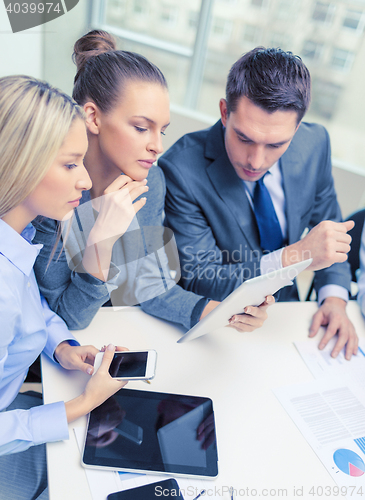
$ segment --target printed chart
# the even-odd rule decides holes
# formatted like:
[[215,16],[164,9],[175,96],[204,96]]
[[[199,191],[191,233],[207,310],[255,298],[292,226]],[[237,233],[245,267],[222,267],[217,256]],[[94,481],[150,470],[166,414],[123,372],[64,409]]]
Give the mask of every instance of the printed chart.
[[338,468],[344,473],[353,477],[357,477],[362,476],[365,472],[365,466],[364,462],[359,455],[352,451],[348,449],[339,449],[334,452],[333,459]]

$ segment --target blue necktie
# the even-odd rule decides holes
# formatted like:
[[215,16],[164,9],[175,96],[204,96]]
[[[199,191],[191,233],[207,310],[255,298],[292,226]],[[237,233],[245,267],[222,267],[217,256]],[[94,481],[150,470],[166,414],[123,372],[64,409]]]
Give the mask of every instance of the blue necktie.
[[253,205],[260,236],[260,245],[262,250],[271,252],[280,248],[283,246],[283,238],[280,225],[276,214],[270,194],[263,181],[265,176],[264,176],[256,182],[253,197]]

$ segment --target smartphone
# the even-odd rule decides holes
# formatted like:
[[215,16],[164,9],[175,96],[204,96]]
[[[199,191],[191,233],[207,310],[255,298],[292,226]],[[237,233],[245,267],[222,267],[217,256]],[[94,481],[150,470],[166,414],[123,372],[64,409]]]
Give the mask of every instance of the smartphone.
[[181,491],[177,482],[175,479],[168,479],[157,482],[118,492],[108,495],[107,500],[155,500],[159,497],[166,498],[166,497],[184,500]]
[[[115,351],[109,370],[111,376],[119,380],[148,380],[153,378],[155,374],[155,369],[157,357],[157,354],[155,350],[149,350],[145,351]],[[100,366],[104,353],[100,352],[95,355],[94,374],[95,374]]]

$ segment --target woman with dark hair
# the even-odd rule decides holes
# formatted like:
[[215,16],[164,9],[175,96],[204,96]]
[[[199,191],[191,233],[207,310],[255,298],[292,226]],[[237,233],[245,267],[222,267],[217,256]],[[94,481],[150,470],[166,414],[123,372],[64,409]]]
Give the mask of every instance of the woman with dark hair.
[[[70,329],[86,328],[101,305],[111,300],[112,305],[140,305],[144,311],[157,317],[178,323],[189,329],[219,304],[185,290],[176,284],[179,278],[179,266],[172,279],[167,252],[175,246],[173,237],[165,232],[162,223],[165,192],[165,184],[162,172],[154,163],[163,149],[161,140],[169,123],[169,100],[166,81],[160,70],[141,55],[116,49],[115,40],[107,32],[94,30],[84,36],[75,43],[73,58],[77,66],[73,96],[85,110],[89,146],[84,162],[93,184],[91,190],[84,193],[75,218],[62,228],[68,236],[61,241],[53,257],[51,253],[56,225],[56,221],[44,220],[37,227],[36,242],[45,244],[36,263],[36,273],[39,284],[52,309],[64,318]],[[127,229],[123,217],[118,209],[118,197],[129,197],[141,184],[146,183],[146,202]],[[249,313],[232,317],[232,326],[241,331],[250,331],[262,325],[266,317],[266,308],[272,297],[259,308],[251,307]]]

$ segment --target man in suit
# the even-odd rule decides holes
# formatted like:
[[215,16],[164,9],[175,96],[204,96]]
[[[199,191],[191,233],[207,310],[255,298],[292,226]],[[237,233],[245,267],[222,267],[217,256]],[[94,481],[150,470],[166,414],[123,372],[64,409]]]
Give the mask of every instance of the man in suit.
[[[216,300],[222,300],[246,279],[313,257],[310,269],[316,271],[315,284],[319,305],[310,328],[310,336],[314,336],[321,325],[327,326],[326,332],[318,347],[323,348],[337,332],[338,338],[331,355],[335,357],[346,344],[346,358],[357,352],[357,336],[346,314],[346,306],[351,277],[346,255],[350,248],[351,237],[345,233],[354,226],[352,222],[342,223],[333,183],[329,137],[325,129],[320,125],[301,123],[310,101],[310,74],[300,58],[279,49],[265,49],[259,47],[241,57],[231,68],[226,85],[226,98],[220,101],[221,119],[209,129],[186,135],[178,141],[160,158],[159,163],[166,177],[167,191],[165,208],[167,225],[174,231],[180,253],[183,287]],[[298,300],[297,288],[293,286],[282,290],[279,300]]]

